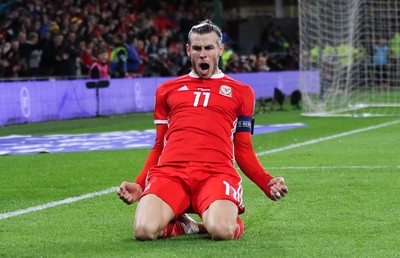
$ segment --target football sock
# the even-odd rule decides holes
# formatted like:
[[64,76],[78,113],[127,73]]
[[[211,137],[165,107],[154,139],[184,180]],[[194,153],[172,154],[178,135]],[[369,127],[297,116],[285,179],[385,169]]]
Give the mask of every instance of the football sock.
[[184,235],[185,233],[185,232],[184,228],[180,222],[176,221],[169,223],[165,229],[164,228],[164,233],[161,238],[168,238],[175,237],[180,235]]
[[[178,236],[183,235],[185,235],[185,231],[183,226],[182,223],[178,222],[179,221],[176,221],[169,223],[164,230],[164,232],[161,238],[169,238]],[[234,235],[234,239],[237,239],[242,236],[242,235],[244,231],[244,224],[242,220],[238,217],[237,220],[237,227]]]
[[234,235],[234,239],[238,239],[243,234],[244,230],[244,224],[242,220],[238,217],[237,220],[237,227]]

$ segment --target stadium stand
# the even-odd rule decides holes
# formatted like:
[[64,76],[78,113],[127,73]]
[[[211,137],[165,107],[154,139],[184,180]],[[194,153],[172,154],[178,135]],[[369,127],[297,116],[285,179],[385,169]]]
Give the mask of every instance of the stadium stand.
[[[110,59],[114,58],[115,39],[119,37],[122,41],[118,53],[127,53],[129,48],[135,48],[140,58],[139,68],[132,71],[128,69],[122,76],[127,77],[174,76],[186,72],[189,64],[184,49],[188,32],[192,25],[207,18],[213,19],[212,1],[126,1],[82,1],[57,1],[43,0],[27,1],[9,0],[4,2],[0,7],[0,79],[5,80],[41,79],[55,78],[60,79],[87,78],[91,66],[96,60],[99,51],[106,48]],[[246,72],[292,70],[298,69],[297,39],[289,41],[285,38],[280,27],[262,25],[264,30],[260,42],[256,42],[250,48],[238,45],[238,24],[245,22],[245,19],[228,17],[222,29],[229,33],[225,35],[226,42],[235,53],[226,59],[226,72],[235,73]]]

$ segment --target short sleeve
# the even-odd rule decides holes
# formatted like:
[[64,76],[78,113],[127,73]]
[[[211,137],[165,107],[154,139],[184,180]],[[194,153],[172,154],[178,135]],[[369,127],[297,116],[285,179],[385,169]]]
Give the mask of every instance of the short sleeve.
[[154,123],[157,124],[168,124],[169,110],[166,99],[166,92],[165,88],[161,85],[156,91],[155,99],[154,114]]
[[240,107],[238,116],[242,116],[253,117],[254,113],[255,103],[255,98],[253,89],[249,86],[247,84],[244,88],[242,95],[241,93],[242,99],[242,104]]

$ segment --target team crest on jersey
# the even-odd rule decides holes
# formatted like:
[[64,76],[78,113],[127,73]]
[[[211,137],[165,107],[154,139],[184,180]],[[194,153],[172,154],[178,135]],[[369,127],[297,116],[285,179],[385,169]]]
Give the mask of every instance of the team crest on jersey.
[[220,87],[219,93],[222,95],[230,97],[232,96],[232,88],[230,86],[222,85]]

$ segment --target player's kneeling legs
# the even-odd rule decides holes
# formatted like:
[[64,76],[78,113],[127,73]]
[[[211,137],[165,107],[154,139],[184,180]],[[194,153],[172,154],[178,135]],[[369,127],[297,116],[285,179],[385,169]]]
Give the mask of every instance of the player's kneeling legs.
[[148,194],[143,196],[139,202],[136,211],[134,222],[134,226],[135,238],[139,240],[154,240],[163,235],[164,229],[168,224],[175,216],[170,206],[157,196],[153,194]]
[[217,200],[210,205],[208,209],[204,212],[202,217],[204,222],[204,225],[207,231],[210,235],[212,239],[217,240],[229,240],[239,237],[235,234],[238,228],[237,217],[238,213],[238,209],[236,204],[228,200]]

